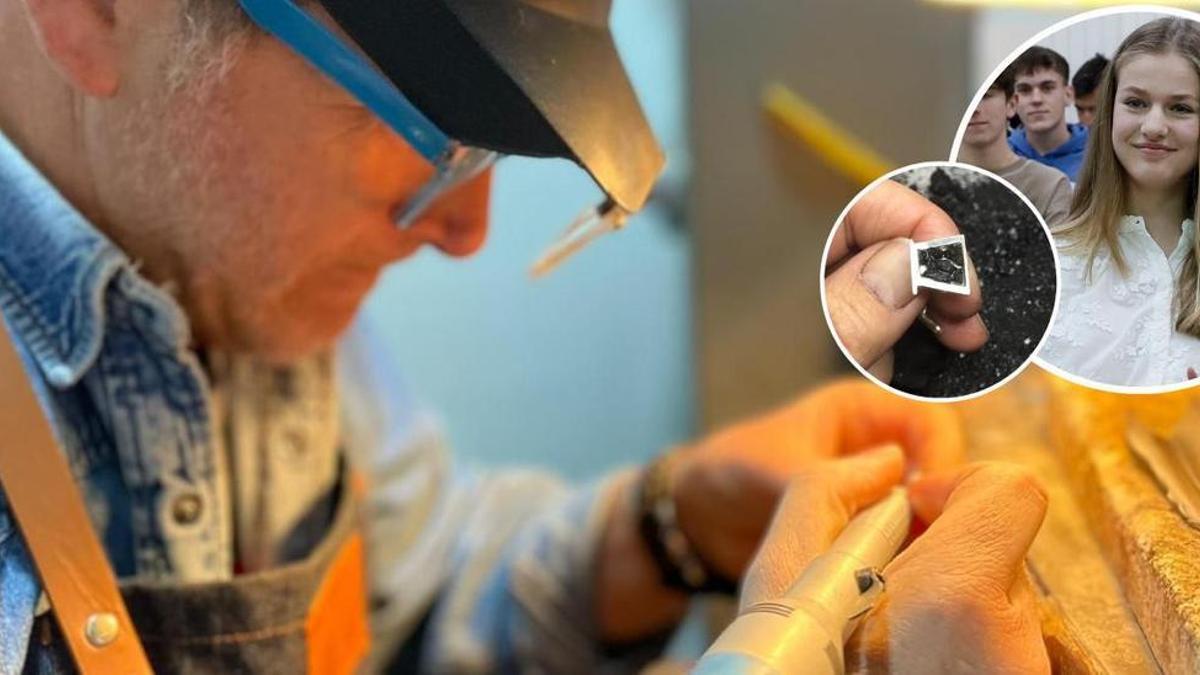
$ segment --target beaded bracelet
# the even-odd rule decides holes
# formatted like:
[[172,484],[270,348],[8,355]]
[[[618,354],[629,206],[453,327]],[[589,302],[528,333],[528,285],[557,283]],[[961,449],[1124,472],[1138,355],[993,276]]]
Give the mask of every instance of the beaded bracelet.
[[709,593],[736,594],[737,583],[712,569],[695,550],[680,526],[671,487],[671,466],[675,458],[675,453],[666,453],[655,460],[644,471],[638,491],[640,515],[640,532],[658,567],[664,585],[694,594]]

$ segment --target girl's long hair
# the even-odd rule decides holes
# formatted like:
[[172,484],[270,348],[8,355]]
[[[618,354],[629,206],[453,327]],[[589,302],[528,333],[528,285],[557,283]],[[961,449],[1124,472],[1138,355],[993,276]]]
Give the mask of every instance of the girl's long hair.
[[[1090,135],[1085,159],[1074,195],[1069,219],[1055,233],[1066,242],[1068,250],[1082,251],[1086,257],[1086,276],[1090,279],[1095,258],[1103,249],[1108,251],[1115,266],[1122,275],[1128,275],[1129,265],[1119,245],[1118,233],[1121,218],[1128,213],[1126,193],[1128,178],[1115,153],[1112,140],[1113,113],[1120,69],[1138,55],[1178,54],[1189,61],[1200,78],[1200,23],[1167,16],[1140,26],[1123,41],[1105,72],[1099,90],[1097,114]],[[1197,268],[1200,255],[1200,236],[1193,241],[1175,290],[1175,318],[1177,330],[1200,338],[1200,275]],[[1199,173],[1194,166],[1188,176],[1184,210],[1189,218],[1196,218]]]

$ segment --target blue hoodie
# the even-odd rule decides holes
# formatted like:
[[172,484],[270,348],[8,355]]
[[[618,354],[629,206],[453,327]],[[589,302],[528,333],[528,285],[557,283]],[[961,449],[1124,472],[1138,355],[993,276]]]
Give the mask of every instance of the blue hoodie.
[[1081,124],[1069,124],[1070,138],[1060,146],[1043,155],[1030,145],[1023,128],[1016,130],[1009,138],[1010,147],[1019,155],[1060,170],[1068,176],[1073,184],[1077,182],[1078,174],[1084,158],[1088,136],[1088,128]]

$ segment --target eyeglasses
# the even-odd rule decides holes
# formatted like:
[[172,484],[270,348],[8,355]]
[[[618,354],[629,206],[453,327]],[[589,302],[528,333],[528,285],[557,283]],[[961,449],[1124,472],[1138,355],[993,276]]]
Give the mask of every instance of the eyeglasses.
[[[430,120],[365,57],[351,47],[318,20],[291,0],[239,0],[240,5],[254,23],[284,43],[312,66],[345,89],[381,120],[402,137],[425,159],[435,167],[435,174],[393,218],[397,227],[408,229],[438,200],[493,166],[501,157],[500,153],[463,144],[447,135]],[[582,213],[533,265],[530,271],[535,276],[544,276],[567,258],[603,234],[622,228],[630,214],[610,199]]]

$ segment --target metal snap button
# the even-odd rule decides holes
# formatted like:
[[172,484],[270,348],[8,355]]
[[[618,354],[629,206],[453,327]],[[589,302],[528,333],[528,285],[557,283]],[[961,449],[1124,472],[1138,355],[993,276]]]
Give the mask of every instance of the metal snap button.
[[180,525],[191,525],[195,523],[199,520],[203,510],[203,501],[199,494],[193,493],[185,493],[175,497],[171,504],[171,516],[174,522]]

